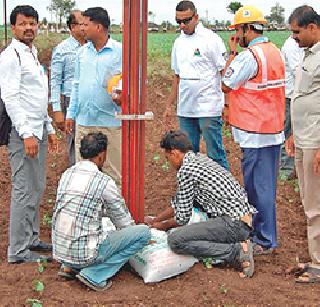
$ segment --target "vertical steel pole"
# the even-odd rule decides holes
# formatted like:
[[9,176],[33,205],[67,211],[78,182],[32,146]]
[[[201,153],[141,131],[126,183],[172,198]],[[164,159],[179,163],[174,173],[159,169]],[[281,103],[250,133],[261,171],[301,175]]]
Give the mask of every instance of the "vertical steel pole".
[[[124,9],[123,20],[124,28],[123,37],[123,101],[122,114],[144,114],[145,110],[146,93],[147,63],[147,0],[124,0]],[[144,173],[145,143],[144,139],[145,135],[145,125],[144,121],[123,121],[122,170],[122,191],[130,211],[134,218],[138,222],[143,221],[144,213]]]
[[3,0],[3,12],[4,16],[3,17],[4,21],[5,35],[5,45],[6,47],[8,43],[8,39],[7,24],[7,9],[6,0]]

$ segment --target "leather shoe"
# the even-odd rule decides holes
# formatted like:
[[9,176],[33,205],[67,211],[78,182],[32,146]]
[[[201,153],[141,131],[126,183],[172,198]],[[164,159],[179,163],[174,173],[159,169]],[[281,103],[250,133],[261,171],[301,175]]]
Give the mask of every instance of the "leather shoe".
[[18,256],[8,257],[8,261],[10,264],[29,263],[38,262],[39,260],[42,261],[52,262],[52,257],[44,255],[40,255],[40,254],[33,252],[31,252],[26,255],[22,256],[16,255]]
[[28,248],[32,251],[49,252],[53,251],[52,250],[52,244],[47,243],[43,241],[39,241],[36,245],[32,245]]

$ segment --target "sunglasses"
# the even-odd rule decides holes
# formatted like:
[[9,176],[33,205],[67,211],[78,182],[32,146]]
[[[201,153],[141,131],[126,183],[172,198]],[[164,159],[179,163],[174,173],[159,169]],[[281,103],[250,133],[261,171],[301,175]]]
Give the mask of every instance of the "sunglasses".
[[178,19],[176,19],[177,24],[180,25],[183,23],[184,25],[188,25],[193,18],[195,16],[193,15],[187,18],[182,20]]

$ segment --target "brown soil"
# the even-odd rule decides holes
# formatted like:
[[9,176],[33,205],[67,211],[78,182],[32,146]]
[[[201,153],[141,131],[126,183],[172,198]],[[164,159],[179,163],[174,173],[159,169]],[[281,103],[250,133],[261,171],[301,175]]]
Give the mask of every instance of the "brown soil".
[[[184,274],[156,284],[144,284],[141,278],[134,273],[126,265],[113,279],[113,287],[105,293],[95,293],[76,281],[65,282],[56,275],[59,267],[57,263],[49,264],[43,273],[39,273],[37,264],[8,265],[6,257],[10,200],[10,169],[5,148],[0,147],[0,208],[1,212],[0,269],[1,278],[0,285],[0,306],[23,306],[27,299],[35,298],[41,300],[45,306],[75,306],[132,305],[173,306],[231,305],[319,305],[320,285],[298,285],[294,283],[294,277],[285,273],[286,269],[295,264],[297,259],[308,260],[305,217],[294,182],[279,183],[277,202],[279,248],[272,255],[256,258],[256,273],[252,279],[241,280],[233,269],[206,268],[201,264],[196,265]],[[170,197],[174,191],[175,175],[173,170],[166,170],[161,166],[165,162],[158,145],[165,128],[162,120],[165,98],[168,94],[169,81],[154,74],[149,83],[149,107],[155,114],[155,121],[147,123],[146,140],[145,195],[145,214],[156,214],[167,206]],[[55,155],[49,155],[47,166],[47,189],[41,207],[41,216],[48,212],[52,212],[57,184],[61,173],[67,168],[66,152],[62,147],[62,153]],[[224,140],[232,170],[236,177],[240,179],[240,164],[241,154],[238,147],[234,144],[227,129]],[[46,285],[42,294],[33,290],[33,280],[40,280]],[[50,227],[42,224],[41,235],[45,241],[50,241]],[[156,154],[160,154],[160,161],[153,159]]]

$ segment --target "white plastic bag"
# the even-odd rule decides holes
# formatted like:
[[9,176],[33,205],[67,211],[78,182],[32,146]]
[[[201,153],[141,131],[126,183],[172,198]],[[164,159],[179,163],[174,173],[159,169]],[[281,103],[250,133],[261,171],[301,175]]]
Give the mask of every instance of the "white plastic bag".
[[155,229],[151,229],[151,240],[156,241],[154,244],[150,244],[146,246],[139,252],[130,258],[129,262],[135,270],[143,279],[145,283],[158,282],[186,271],[195,264],[199,260],[191,256],[180,255],[173,252],[169,247],[167,241],[167,236],[166,232]]

